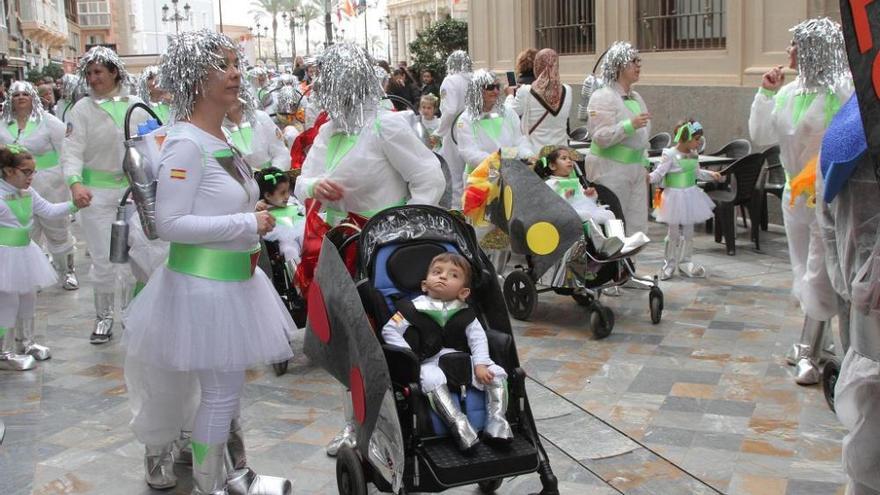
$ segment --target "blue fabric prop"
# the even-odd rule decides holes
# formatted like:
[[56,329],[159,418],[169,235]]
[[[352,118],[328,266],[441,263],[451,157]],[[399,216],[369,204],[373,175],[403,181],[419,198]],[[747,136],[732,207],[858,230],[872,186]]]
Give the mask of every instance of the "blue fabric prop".
[[834,199],[853,173],[861,157],[867,150],[867,144],[863,126],[857,97],[854,93],[848,102],[843,105],[830,124],[823,138],[820,157],[820,169],[825,182],[824,199],[828,204]]
[[[465,402],[465,413],[472,427],[478,432],[484,429],[486,417],[485,404],[485,392],[469,387]],[[430,413],[433,428],[435,433],[440,436],[445,436],[449,435],[448,429],[441,419],[432,409]],[[460,404],[460,394],[457,392],[450,392],[456,405]]]

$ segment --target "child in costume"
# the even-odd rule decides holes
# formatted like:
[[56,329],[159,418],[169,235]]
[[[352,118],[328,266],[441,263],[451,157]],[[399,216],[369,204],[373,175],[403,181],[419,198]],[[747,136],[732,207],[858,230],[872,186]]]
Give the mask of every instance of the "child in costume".
[[499,441],[509,441],[513,438],[510,426],[505,417],[507,397],[505,387],[506,371],[490,359],[486,333],[465,301],[470,294],[471,266],[461,254],[443,253],[433,258],[421,287],[425,294],[411,301],[398,301],[398,312],[383,326],[382,335],[386,343],[412,349],[421,360],[420,382],[432,405],[455,436],[460,449],[466,451],[474,447],[478,440],[477,435],[464,413],[459,410],[447,386],[447,378],[441,367],[441,356],[458,351],[471,354],[472,386],[486,392],[486,423],[483,438]]
[[266,240],[279,242],[280,249],[286,261],[294,265],[299,264],[305,227],[304,214],[300,204],[291,196],[292,182],[288,174],[274,167],[271,167],[255,172],[255,177],[260,189],[261,201],[266,205],[269,212],[276,220],[276,228],[262,237]]
[[440,125],[440,119],[436,115],[439,103],[439,99],[432,94],[428,94],[421,97],[420,101],[419,112],[421,119],[421,123],[426,131],[428,142],[426,143],[432,150],[436,152],[440,150],[442,141],[440,137],[437,133]]
[[696,185],[697,180],[721,181],[721,175],[717,172],[700,169],[697,154],[703,134],[703,129],[700,123],[692,120],[680,124],[675,130],[675,146],[663,150],[661,163],[648,175],[652,184],[662,184],[663,190],[661,204],[653,211],[657,221],[668,224],[668,233],[665,243],[665,261],[659,277],[664,280],[671,278],[677,269],[689,277],[703,277],[706,273],[705,268],[692,262],[694,225],[713,217],[714,203],[702,189]]
[[31,187],[37,165],[32,154],[18,144],[0,147],[0,168],[2,175],[0,182],[0,369],[21,371],[33,368],[36,360],[50,359],[50,348],[34,343],[34,316],[37,290],[51,286],[57,282],[56,273],[40,249],[30,238],[35,216],[49,220],[65,217],[76,211],[72,202],[50,203]]

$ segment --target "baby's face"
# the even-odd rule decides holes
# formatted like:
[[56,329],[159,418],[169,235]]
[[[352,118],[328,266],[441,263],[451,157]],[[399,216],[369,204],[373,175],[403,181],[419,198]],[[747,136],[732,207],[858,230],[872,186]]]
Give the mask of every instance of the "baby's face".
[[287,205],[290,195],[290,190],[289,183],[281,183],[272,194],[265,194],[265,201],[276,207],[283,207]]
[[445,261],[436,261],[430,267],[426,280],[422,281],[421,288],[429,297],[445,301],[451,301],[457,299],[464,301],[469,294],[470,289],[465,286],[465,274],[463,270],[451,262]]
[[420,113],[423,118],[427,120],[433,120],[435,113],[435,109],[433,105],[425,103],[421,103],[419,109]]

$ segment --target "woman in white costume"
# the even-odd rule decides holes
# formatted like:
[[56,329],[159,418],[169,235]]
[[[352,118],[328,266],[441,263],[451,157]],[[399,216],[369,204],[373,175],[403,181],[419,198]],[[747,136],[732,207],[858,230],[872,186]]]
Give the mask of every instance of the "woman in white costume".
[[61,97],[56,103],[54,110],[54,114],[59,119],[66,124],[68,122],[67,115],[77,101],[85,95],[83,86],[78,75],[71,73],[62,75]]
[[48,261],[31,238],[34,217],[45,219],[66,218],[76,209],[71,202],[52,203],[44,199],[31,185],[36,169],[35,159],[25,148],[15,144],[0,147],[0,370],[25,370],[33,368],[36,360],[50,359],[50,348],[34,343],[34,316],[37,291],[56,283],[56,277]]
[[[96,322],[89,341],[94,344],[108,343],[112,336],[114,303],[117,281],[121,277],[129,278],[128,274],[120,274],[120,268],[109,261],[111,223],[115,220],[117,206],[128,183],[122,170],[124,151],[124,116],[129,107],[142,100],[129,94],[125,86],[130,80],[124,65],[115,52],[105,47],[95,46],[81,58],[78,67],[81,79],[90,89],[90,96],[79,100],[68,113],[68,130],[63,145],[60,161],[75,204],[79,207],[92,206],[78,214],[92,262],[90,277],[93,283]],[[130,125],[134,128],[149,117],[145,112],[136,112]]]
[[[464,187],[464,161],[459,155],[456,139],[453,135],[453,127],[465,109],[465,97],[472,73],[472,62],[467,52],[458,49],[449,55],[446,62],[447,74],[440,87],[440,108],[441,114],[439,127],[435,133],[442,138],[441,155],[446,162],[450,172],[452,185],[452,198],[461,198]],[[457,202],[452,206],[456,208]]]
[[604,86],[593,93],[587,105],[589,116],[588,127],[592,142],[590,153],[586,159],[586,176],[590,181],[609,187],[621,204],[627,233],[647,231],[648,221],[647,163],[646,151],[649,145],[650,129],[650,115],[643,99],[631,86],[639,81],[641,61],[637,50],[629,43],[617,41],[609,48],[603,60],[602,70]]
[[272,166],[284,170],[290,170],[290,154],[284,142],[283,135],[271,118],[266,112],[256,109],[254,102],[250,99],[248,90],[244,89],[239,99],[228,111],[223,123],[224,132],[229,140],[238,150],[242,155],[246,163],[253,169],[257,170]]
[[142,100],[147,103],[156,114],[163,125],[167,125],[171,122],[170,105],[168,104],[169,94],[158,87],[158,76],[159,68],[156,66],[148,66],[142,72],[138,80],[138,97]]
[[[295,185],[295,195],[301,202],[313,197],[323,203],[327,222],[333,225],[342,220],[349,211],[368,218],[387,208],[405,204],[438,204],[445,188],[445,182],[439,161],[411,129],[409,119],[401,114],[379,110],[379,101],[383,92],[372,58],[361,48],[352,44],[344,43],[331,46],[318,61],[318,76],[313,85],[311,96],[314,102],[328,113],[331,120],[322,126],[311,148]],[[327,455],[334,455],[343,444],[354,445],[353,419],[347,410],[346,426],[326,447]],[[347,396],[342,403],[352,404]]]
[[[570,86],[561,82],[559,73],[558,56],[554,50],[547,48],[539,51],[535,56],[534,69],[537,78],[531,85],[523,85],[518,88],[515,95],[508,94],[504,105],[511,107],[520,116],[522,133],[526,136],[532,149],[537,151],[548,145],[557,146],[568,146],[568,120],[573,98]],[[513,88],[507,88],[510,94]]]
[[[35,158],[38,171],[33,181],[33,187],[42,197],[52,202],[64,202],[70,200],[70,192],[65,184],[63,172],[59,164],[59,156],[64,140],[65,126],[60,120],[43,109],[35,89],[29,82],[15,81],[10,86],[9,92],[11,101],[4,109],[0,123],[0,144],[6,145],[14,143],[24,146]],[[32,237],[38,244],[44,235],[46,239],[46,249],[52,257],[63,289],[68,290],[76,290],[79,286],[74,267],[74,240],[70,230],[70,219],[62,216],[54,219],[45,219],[38,216],[34,218]]]
[[[272,230],[275,221],[267,211],[253,211],[260,194],[250,168],[227,142],[222,126],[227,109],[239,100],[241,67],[234,43],[225,36],[206,30],[183,33],[173,39],[160,65],[160,87],[172,93],[172,110],[177,119],[164,143],[159,166],[156,205],[156,225],[160,238],[170,242],[169,262],[157,270],[128,310],[123,344],[126,350],[125,372],[135,414],[132,424],[138,439],[146,445],[148,467],[147,480],[174,486],[171,449],[185,423],[185,406],[193,376],[202,390],[192,433],[194,495],[228,493],[234,480],[253,481],[253,473],[246,466],[240,422],[240,399],[247,369],[262,363],[275,363],[293,358],[286,334],[295,325],[265,274],[255,265],[260,236]],[[290,493],[290,481],[277,479],[280,494]],[[253,487],[262,480],[258,477],[243,493],[267,493]],[[227,449],[233,471],[227,471]]]
[[818,230],[815,210],[802,195],[793,199],[789,182],[817,157],[825,130],[837,111],[853,92],[853,83],[847,67],[842,32],[837,22],[825,18],[808,20],[792,28],[793,40],[788,50],[789,67],[798,71],[797,79],[783,86],[785,77],[780,66],[766,72],[752,105],[749,121],[750,136],[755,145],[764,146],[779,143],[780,157],[788,180],[782,198],[782,210],[793,275],[792,292],[799,302],[805,317],[802,335],[787,357],[788,362],[797,366],[795,382],[804,386],[818,383],[821,376],[818,365],[826,323],[837,313],[833,292],[824,263],[824,250]]

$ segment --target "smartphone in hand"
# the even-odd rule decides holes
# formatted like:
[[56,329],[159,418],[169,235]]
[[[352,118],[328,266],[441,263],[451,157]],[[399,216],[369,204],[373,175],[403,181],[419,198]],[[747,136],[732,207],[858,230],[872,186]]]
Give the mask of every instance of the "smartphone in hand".
[[512,87],[517,86],[516,75],[514,71],[508,71],[506,72],[507,82],[508,86]]

